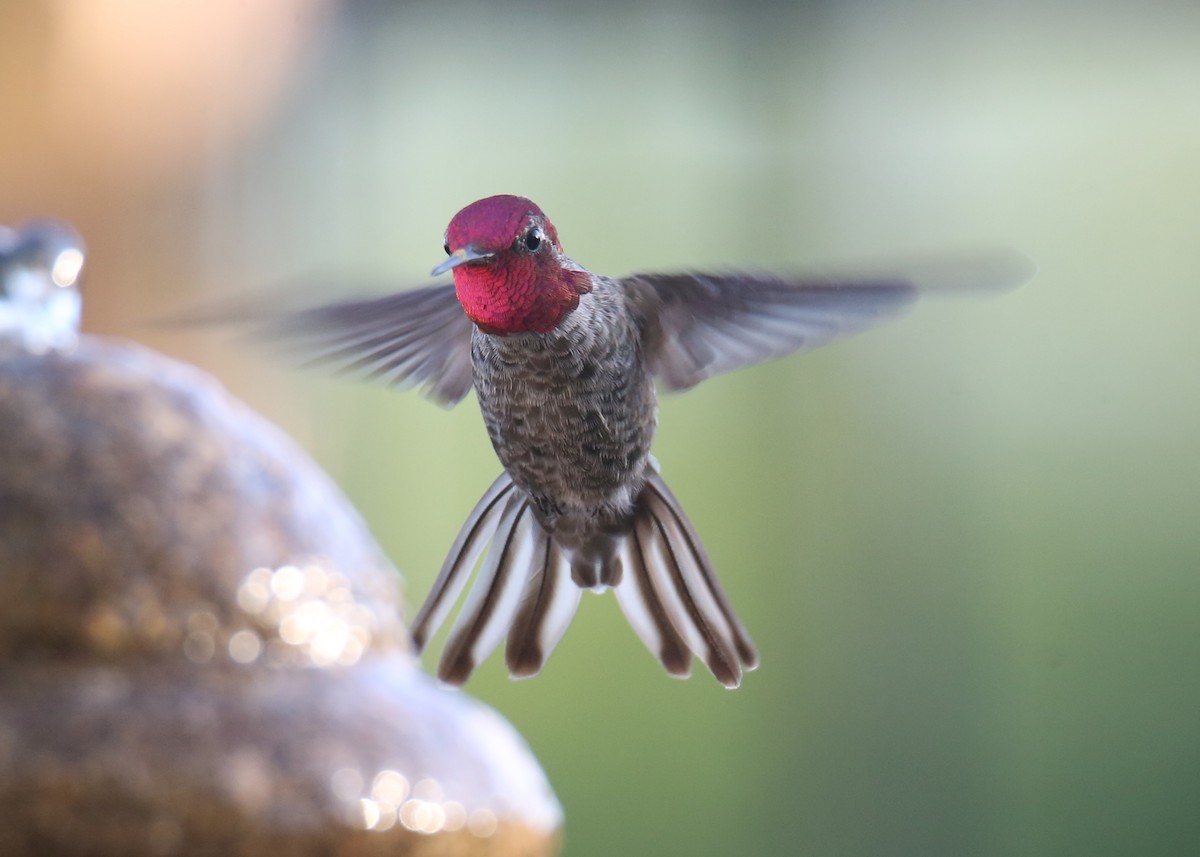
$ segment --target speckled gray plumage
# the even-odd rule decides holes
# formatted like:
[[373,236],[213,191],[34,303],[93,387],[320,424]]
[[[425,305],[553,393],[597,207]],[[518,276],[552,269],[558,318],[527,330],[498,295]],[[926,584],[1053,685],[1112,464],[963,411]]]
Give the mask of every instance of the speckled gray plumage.
[[476,330],[472,336],[473,379],[483,419],[499,459],[517,486],[529,494],[543,526],[567,548],[577,548],[597,531],[628,528],[629,516],[642,485],[656,423],[656,398],[652,379],[646,368],[641,346],[641,333],[618,283],[597,277],[592,290],[558,328],[546,334],[531,333],[499,338]]

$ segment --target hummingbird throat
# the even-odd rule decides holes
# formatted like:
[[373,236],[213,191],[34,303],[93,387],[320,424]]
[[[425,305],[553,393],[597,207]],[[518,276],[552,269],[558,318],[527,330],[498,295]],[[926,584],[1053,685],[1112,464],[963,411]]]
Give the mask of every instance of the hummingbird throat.
[[562,268],[552,274],[536,270],[516,270],[483,266],[464,266],[454,269],[455,292],[467,316],[485,333],[502,336],[533,332],[546,333],[556,328],[565,316],[577,308],[581,296],[591,291],[590,276],[585,271]]

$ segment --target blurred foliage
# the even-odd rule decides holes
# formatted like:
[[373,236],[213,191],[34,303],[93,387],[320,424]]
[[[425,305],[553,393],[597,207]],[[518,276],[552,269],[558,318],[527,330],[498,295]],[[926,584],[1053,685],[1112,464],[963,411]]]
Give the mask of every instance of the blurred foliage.
[[[567,809],[567,854],[1075,855],[1194,854],[1200,846],[1200,575],[1200,354],[1193,329],[1200,306],[1200,110],[1200,5],[1186,4],[860,2],[615,5],[360,3],[270,25],[229,60],[250,75],[279,54],[271,32],[300,42],[277,94],[240,136],[210,101],[211,142],[132,193],[98,170],[49,187],[55,213],[74,218],[95,252],[87,309],[93,330],[135,336],[204,364],[307,442],[344,486],[406,577],[411,609],[424,594],[463,517],[498,470],[472,402],[447,414],[413,396],[319,380],[286,386],[287,372],[213,338],[138,326],[155,313],[262,284],[314,279],[317,296],[420,281],[439,258],[443,225],[461,205],[496,191],[530,195],[553,217],[570,255],[597,271],[740,265],[792,269],[988,243],[1014,244],[1035,257],[1042,271],[1026,289],[994,300],[932,300],[897,325],[814,354],[724,377],[663,403],[657,455],[761,648],[765,665],[732,694],[701,673],[684,683],[668,680],[625,625],[612,598],[590,598],[541,678],[515,684],[490,662],[467,688],[512,717],[546,767]],[[43,203],[29,188],[2,215],[11,223]],[[0,181],[17,182],[10,158]]]

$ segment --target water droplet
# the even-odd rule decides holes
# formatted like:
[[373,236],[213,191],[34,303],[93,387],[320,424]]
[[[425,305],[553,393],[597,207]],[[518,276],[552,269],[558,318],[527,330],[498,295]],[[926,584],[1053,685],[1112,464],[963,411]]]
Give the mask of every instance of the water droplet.
[[262,650],[262,642],[258,634],[250,630],[240,630],[231,636],[228,645],[228,651],[231,658],[236,662],[242,664],[250,664],[257,660]]
[[498,820],[494,812],[488,809],[482,808],[472,811],[468,817],[467,826],[471,833],[478,837],[485,838],[494,835],[498,828]]
[[367,798],[360,799],[361,818],[363,827],[368,830],[373,828],[380,822],[381,813],[378,805],[374,800]]
[[77,341],[82,304],[79,286],[85,256],[81,239],[69,225],[55,221],[40,221],[26,225],[20,232],[0,226],[0,336],[17,337],[29,351],[40,353],[53,349],[71,349]]
[[192,663],[203,664],[211,660],[215,650],[215,642],[211,634],[200,631],[194,631],[185,638],[183,646],[185,655]]
[[273,573],[270,586],[273,594],[282,601],[291,601],[297,599],[304,591],[305,580],[303,572],[295,566],[286,565],[278,568]]
[[230,640],[230,655],[237,661],[241,655],[255,660],[265,645],[267,663],[273,667],[300,663],[318,667],[348,666],[358,662],[370,645],[377,618],[371,610],[358,603],[343,576],[322,564],[327,561],[318,558],[307,563],[285,564],[273,569],[264,567],[255,568],[238,584],[237,603],[245,611],[247,623],[257,629],[259,649],[252,651],[253,640],[239,640],[240,651],[236,653]]
[[362,774],[357,768],[349,767],[343,767],[334,772],[331,778],[331,789],[338,798],[348,802],[358,799],[362,792],[364,785]]
[[375,776],[372,786],[372,796],[381,803],[386,803],[395,807],[400,805],[405,799],[409,792],[409,784],[407,778],[402,774],[394,770],[383,770]]
[[463,805],[456,801],[448,801],[442,805],[445,815],[443,829],[453,832],[461,829],[466,825],[467,819],[467,813]]

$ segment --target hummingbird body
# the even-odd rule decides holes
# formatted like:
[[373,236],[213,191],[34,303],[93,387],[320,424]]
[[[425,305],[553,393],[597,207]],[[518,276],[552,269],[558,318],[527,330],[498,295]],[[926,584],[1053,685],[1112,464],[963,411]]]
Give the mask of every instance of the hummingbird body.
[[[626,527],[643,482],[656,422],[656,399],[653,381],[642,360],[639,331],[617,283],[597,276],[575,310],[550,332],[497,336],[476,330],[472,337],[473,382],[487,429],[499,459],[514,482],[530,496],[540,524],[565,547],[576,551],[607,531]],[[599,580],[580,571],[577,583],[595,587]]]
[[[437,671],[442,680],[460,685],[503,639],[510,673],[519,678],[537,673],[568,627],[583,589],[612,588],[633,629],[673,676],[688,676],[693,654],[701,658],[719,681],[732,688],[758,663],[758,653],[724,593],[702,543],[649,455],[657,419],[656,389],[685,390],[713,375],[817,345],[865,328],[910,304],[919,286],[914,277],[783,278],[757,273],[645,273],[616,279],[592,274],[564,253],[554,226],[537,205],[522,197],[503,195],[476,201],[455,215],[445,233],[446,260],[432,274],[453,271],[454,283],[294,313],[275,324],[276,335],[317,354],[315,359],[398,384],[422,384],[427,395],[448,406],[459,402],[474,387],[489,436],[504,470],[469,515],[412,626],[418,651],[445,621],[475,569],[474,584],[455,620]],[[1009,259],[982,272],[982,279],[1007,285],[1029,276],[1028,262]],[[980,279],[978,267],[950,272]]]

